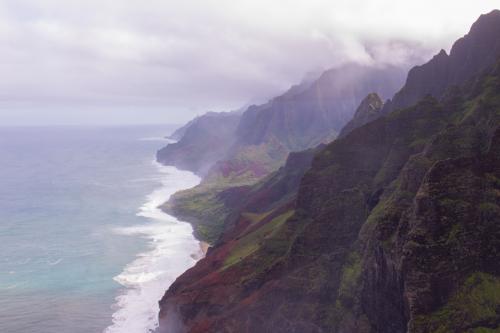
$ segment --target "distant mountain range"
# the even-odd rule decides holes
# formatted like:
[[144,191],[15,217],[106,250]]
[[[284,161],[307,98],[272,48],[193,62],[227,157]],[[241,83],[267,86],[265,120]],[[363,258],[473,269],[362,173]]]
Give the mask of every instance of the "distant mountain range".
[[[392,96],[381,89],[387,79],[369,80],[363,75],[365,86],[353,83],[327,98],[314,83],[283,95],[263,106],[250,107],[241,117],[231,145],[223,159],[210,169],[202,186],[176,195],[164,208],[194,223],[197,236],[212,243],[207,256],[176,280],[160,302],[160,332],[471,332],[496,332],[500,330],[500,146],[500,11],[496,10],[479,18],[468,34],[455,43],[449,55],[442,51],[428,62],[410,70],[404,87],[384,104],[379,96]],[[269,155],[276,150],[277,162],[287,155],[286,163],[274,168],[260,163],[263,150]],[[239,165],[232,165],[243,150],[246,159]],[[249,154],[246,147],[267,147]],[[326,84],[325,73],[316,83]],[[234,170],[247,170],[234,177]],[[338,108],[346,97],[345,108]],[[333,141],[334,132],[342,136]],[[366,83],[381,82],[381,87]]]

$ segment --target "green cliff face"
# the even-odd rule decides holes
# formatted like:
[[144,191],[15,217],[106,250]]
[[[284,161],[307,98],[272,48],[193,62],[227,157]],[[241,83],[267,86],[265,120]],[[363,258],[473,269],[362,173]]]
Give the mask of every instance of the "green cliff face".
[[[339,68],[326,71],[316,80],[293,87],[286,92],[264,104],[250,107],[243,113],[235,131],[231,131],[231,136],[218,134],[228,132],[219,129],[228,124],[220,122],[220,116],[214,120],[219,123],[210,132],[205,125],[199,133],[197,124],[215,117],[203,116],[186,130],[184,136],[179,143],[167,146],[158,153],[159,161],[183,168],[187,165],[193,170],[204,175],[202,183],[195,188],[177,194],[162,208],[194,224],[197,237],[214,244],[223,229],[223,223],[230,211],[219,197],[225,190],[235,187],[253,185],[281,167],[285,162],[290,152],[305,150],[333,140],[337,133],[352,115],[360,101],[371,91],[376,90],[386,96],[392,95],[403,81],[404,69],[390,66],[379,68],[350,64]],[[377,96],[378,100],[372,99],[371,103],[378,109],[381,102]],[[231,121],[229,128],[234,130],[234,125]]]
[[[439,97],[425,96],[412,106],[395,110],[349,132],[343,137],[313,151],[292,155],[285,166],[256,184],[227,189],[217,194],[217,202],[225,209],[220,226],[221,235],[204,259],[176,280],[160,302],[160,332],[169,332],[169,324],[191,332],[500,332],[500,105],[500,61],[485,67],[477,58],[472,60],[480,70],[457,86],[439,87]],[[485,25],[497,27],[497,11],[481,19]],[[475,23],[473,28],[479,31],[491,31]],[[466,39],[458,45],[475,45]],[[461,49],[462,54],[468,55],[476,53]],[[500,33],[489,36],[495,40],[500,37]]]
[[[261,331],[286,332],[410,332],[477,332],[499,329],[499,312],[500,206],[500,72],[499,67],[461,89],[451,89],[442,100],[426,97],[413,107],[400,110],[357,129],[319,151],[301,181],[296,199],[282,200],[263,200],[253,208],[239,207],[239,214],[228,222],[223,236],[207,257],[175,282],[162,301],[162,321],[178,315],[190,331],[256,332]],[[255,196],[273,180],[268,179],[256,188],[246,188]]]

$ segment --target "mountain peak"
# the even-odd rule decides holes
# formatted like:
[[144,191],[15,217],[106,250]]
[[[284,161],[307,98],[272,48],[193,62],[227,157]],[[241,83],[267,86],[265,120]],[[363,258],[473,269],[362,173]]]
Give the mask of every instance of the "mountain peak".
[[472,26],[470,30],[471,34],[473,31],[474,33],[478,32],[480,33],[490,29],[493,28],[499,24],[500,24],[500,10],[496,9],[486,14],[482,14],[478,19]]
[[439,50],[441,51],[434,57],[448,57],[448,56],[447,52],[443,49]]
[[376,93],[370,93],[365,97],[357,108],[353,118],[342,129],[338,137],[342,137],[346,135],[354,129],[364,125],[379,117],[381,111],[384,104],[380,96]]
[[383,104],[383,102],[377,93],[369,93],[363,100],[358,108],[355,113],[354,118],[357,118],[369,113],[381,111],[380,110]]
[[425,64],[413,68],[409,71],[405,86],[394,96],[391,103],[387,103],[383,113],[387,113],[393,110],[410,106],[428,94],[438,98],[452,85],[461,85],[470,79],[480,74],[486,69],[495,63],[500,54],[500,10],[494,10],[490,13],[481,15],[471,27],[469,33],[456,41],[453,45],[449,54],[442,50]]

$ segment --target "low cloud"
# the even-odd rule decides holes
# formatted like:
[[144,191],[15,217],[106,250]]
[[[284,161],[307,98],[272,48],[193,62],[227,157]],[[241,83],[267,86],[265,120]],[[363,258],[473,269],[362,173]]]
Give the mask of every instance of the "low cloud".
[[262,101],[284,90],[290,85],[299,81],[308,71],[337,66],[352,61],[378,66],[393,64],[404,66],[421,62],[441,48],[449,49],[453,41],[464,34],[479,15],[493,9],[496,1],[457,2],[452,0],[408,2],[392,0],[367,1],[283,0],[268,1],[208,0],[203,1],[135,0],[121,1],[99,0],[2,0],[0,4],[0,69],[2,76],[0,83],[0,124],[89,123],[143,123],[183,121],[207,110],[230,110],[250,102]]

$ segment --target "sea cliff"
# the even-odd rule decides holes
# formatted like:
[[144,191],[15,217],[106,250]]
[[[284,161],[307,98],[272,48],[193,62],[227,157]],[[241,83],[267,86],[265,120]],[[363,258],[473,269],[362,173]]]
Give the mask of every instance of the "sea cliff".
[[455,43],[449,56],[441,52],[427,63],[410,70],[406,83],[390,102],[383,105],[373,96],[364,105],[376,104],[374,109],[358,108],[361,121],[344,130],[341,138],[305,151],[290,154],[284,166],[252,183],[226,187],[210,198],[217,208],[209,213],[220,220],[206,257],[177,279],[160,302],[160,332],[480,332],[496,332],[500,327],[500,110],[500,10],[480,17],[467,35]]

